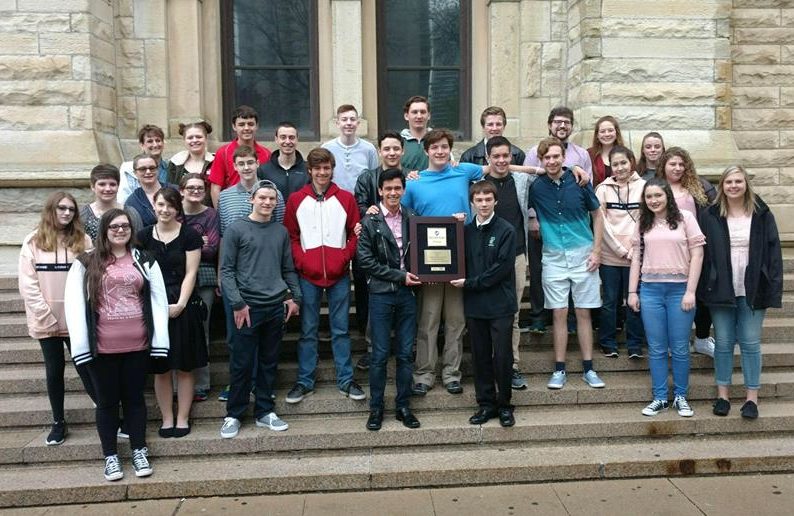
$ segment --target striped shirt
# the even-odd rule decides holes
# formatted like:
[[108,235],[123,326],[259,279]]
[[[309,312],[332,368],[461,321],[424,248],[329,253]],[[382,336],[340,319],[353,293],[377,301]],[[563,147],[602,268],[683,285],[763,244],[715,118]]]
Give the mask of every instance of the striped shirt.
[[[251,214],[253,205],[250,201],[251,197],[250,191],[248,191],[241,182],[220,192],[218,208],[218,213],[220,220],[220,235],[222,236],[230,225],[237,220],[246,217]],[[279,190],[277,193],[277,204],[273,214],[273,218],[276,222],[283,223],[285,207],[284,200]]]

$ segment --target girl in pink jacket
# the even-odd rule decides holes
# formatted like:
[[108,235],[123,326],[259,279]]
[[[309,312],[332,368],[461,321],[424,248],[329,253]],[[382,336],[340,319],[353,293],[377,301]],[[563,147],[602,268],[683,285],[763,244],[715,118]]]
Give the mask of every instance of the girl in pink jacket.
[[[64,293],[67,274],[75,256],[92,247],[90,238],[84,233],[75,199],[70,193],[56,192],[49,196],[42,211],[40,220],[36,230],[26,236],[22,245],[19,260],[19,290],[24,302],[29,333],[31,337],[39,340],[44,357],[48,395],[53,415],[52,429],[46,440],[46,445],[58,445],[64,442],[67,432],[64,416],[64,375],[65,365],[64,344],[70,349],[70,342],[64,314]],[[76,368],[88,395],[94,400],[94,388],[84,365]]]

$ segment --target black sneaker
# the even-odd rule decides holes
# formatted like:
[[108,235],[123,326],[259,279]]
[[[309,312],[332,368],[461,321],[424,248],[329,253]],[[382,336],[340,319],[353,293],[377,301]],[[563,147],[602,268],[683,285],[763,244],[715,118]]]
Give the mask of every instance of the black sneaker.
[[106,457],[105,458],[104,478],[109,481],[114,481],[119,480],[123,478],[123,471],[119,459],[118,455],[114,454]]
[[352,381],[344,388],[339,389],[340,394],[353,400],[362,400],[366,399],[366,395],[362,388],[354,381]]
[[51,430],[46,439],[46,445],[50,446],[62,444],[65,440],[67,434],[67,430],[66,426],[65,421],[61,420],[53,423]]
[[757,419],[759,414],[758,413],[758,408],[756,403],[748,400],[743,405],[740,410],[742,417],[746,419]]
[[148,460],[148,450],[145,446],[144,448],[136,449],[132,450],[132,459],[136,477],[145,477],[151,475],[153,471]]
[[370,357],[369,353],[365,353],[365,354],[361,356],[359,360],[357,362],[355,368],[364,371],[366,371],[369,369],[370,365]]
[[630,360],[631,359],[639,359],[643,358],[642,350],[640,349],[630,349],[628,352]]
[[285,400],[288,403],[293,404],[298,403],[304,399],[307,396],[315,392],[311,389],[310,389],[299,383],[296,383],[292,389],[288,393]]
[[615,358],[619,356],[618,349],[614,348],[602,346],[601,347],[602,352],[605,357],[615,357]]
[[722,398],[718,398],[713,404],[713,414],[719,416],[726,416],[729,414],[731,406],[730,401]]

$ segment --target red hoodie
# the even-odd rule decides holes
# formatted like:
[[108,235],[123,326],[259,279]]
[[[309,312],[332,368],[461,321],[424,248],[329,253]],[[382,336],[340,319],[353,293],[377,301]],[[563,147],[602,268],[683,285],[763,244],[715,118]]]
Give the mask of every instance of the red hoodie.
[[343,275],[348,273],[350,260],[355,256],[357,241],[353,228],[359,221],[358,207],[352,194],[339,188],[332,182],[321,201],[309,183],[289,196],[285,209],[284,224],[290,235],[293,257],[296,269],[303,278],[320,287],[328,287],[336,283]]

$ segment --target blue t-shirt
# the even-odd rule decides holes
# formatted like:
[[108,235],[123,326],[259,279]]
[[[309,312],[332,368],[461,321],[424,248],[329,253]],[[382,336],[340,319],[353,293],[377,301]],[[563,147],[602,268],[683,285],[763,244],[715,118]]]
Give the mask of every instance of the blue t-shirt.
[[460,163],[455,167],[448,165],[440,171],[422,170],[419,174],[419,180],[407,180],[406,189],[402,203],[415,211],[421,216],[450,216],[455,213],[467,213],[467,222],[471,220],[470,204],[468,198],[469,186],[471,182],[477,181],[482,178],[482,167],[469,163]]
[[543,245],[543,263],[554,263],[561,266],[573,267],[581,265],[586,260],[592,249],[593,235],[590,225],[590,212],[599,208],[600,204],[595,195],[591,184],[580,187],[570,169],[565,168],[559,180],[555,182],[546,175],[539,175],[530,188],[530,205],[537,213]]

